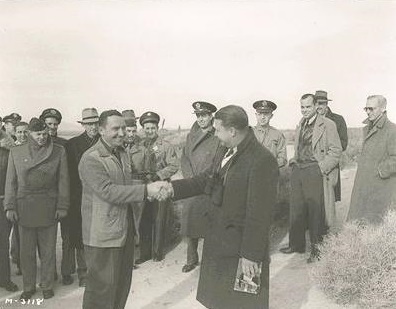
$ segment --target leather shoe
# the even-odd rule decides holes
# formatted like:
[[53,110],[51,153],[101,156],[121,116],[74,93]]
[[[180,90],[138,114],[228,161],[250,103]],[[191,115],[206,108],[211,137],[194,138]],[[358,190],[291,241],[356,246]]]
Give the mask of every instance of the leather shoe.
[[0,287],[5,289],[6,290],[10,292],[14,292],[18,291],[18,286],[14,283],[12,281],[8,281],[8,282],[4,284],[0,284]]
[[195,263],[193,264],[187,264],[182,267],[182,272],[185,273],[189,272],[196,268],[198,264],[199,263]]
[[80,279],[79,282],[79,287],[86,287],[86,279],[84,278],[82,279]]
[[33,291],[23,291],[21,295],[20,294],[20,299],[23,300],[28,300],[35,294],[36,290],[31,290]]
[[74,282],[73,278],[69,275],[65,275],[67,276],[63,276],[62,281],[63,285],[70,285]]
[[47,290],[43,290],[42,292],[43,294],[43,298],[46,299],[52,298],[54,295],[54,291],[51,289]]
[[285,254],[300,253],[305,253],[305,250],[295,250],[294,248],[290,247],[283,247],[285,248],[280,248],[279,251]]
[[155,255],[152,259],[153,261],[158,262],[163,260],[164,258],[164,256],[159,254],[160,255]]

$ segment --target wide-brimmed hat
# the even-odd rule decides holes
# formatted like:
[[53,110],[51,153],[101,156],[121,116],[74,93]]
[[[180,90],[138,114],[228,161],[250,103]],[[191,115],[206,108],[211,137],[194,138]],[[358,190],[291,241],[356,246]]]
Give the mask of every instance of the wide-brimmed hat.
[[95,123],[99,121],[99,117],[98,112],[96,109],[97,108],[86,108],[82,110],[82,120],[77,122],[82,124]]
[[327,92],[322,90],[317,90],[315,93],[315,98],[316,102],[321,102],[319,101],[325,102],[332,101],[332,100],[327,98]]

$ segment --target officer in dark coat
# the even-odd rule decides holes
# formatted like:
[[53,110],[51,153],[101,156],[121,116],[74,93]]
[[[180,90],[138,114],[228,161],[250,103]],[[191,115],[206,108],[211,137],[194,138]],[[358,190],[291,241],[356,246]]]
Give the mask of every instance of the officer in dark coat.
[[[215,130],[213,126],[213,114],[217,109],[213,104],[205,102],[194,102],[192,105],[197,118],[190,132],[187,136],[186,143],[183,149],[181,160],[181,170],[184,178],[189,178],[208,171],[213,172],[220,163],[225,153],[225,147],[221,146],[220,141],[214,134]],[[199,238],[203,238],[208,230],[207,214],[212,205],[210,198],[206,195],[199,195],[201,196],[192,197],[183,201],[182,216],[182,234],[186,236],[187,244],[187,261],[181,271],[188,272],[195,268],[198,264],[198,250],[197,252]]]
[[[210,217],[210,226],[204,242],[200,275],[197,294],[197,300],[202,303],[205,307],[215,309],[247,309],[268,308],[269,278],[269,234],[271,210],[276,201],[278,176],[278,164],[273,155],[265,148],[261,146],[255,137],[253,130],[248,125],[248,118],[246,113],[241,107],[230,105],[219,110],[215,115],[216,136],[221,140],[222,144],[229,149],[222,161],[220,171],[213,175],[203,174],[192,178],[172,181],[174,199],[181,199],[205,193],[209,195],[214,205]],[[244,274],[249,277],[259,275],[261,279],[261,288],[258,294],[251,294],[233,290],[239,263]]]
[[81,209],[82,186],[78,171],[78,165],[84,152],[96,143],[99,138],[98,124],[99,118],[98,111],[94,108],[85,108],[82,112],[82,118],[80,122],[84,128],[84,132],[80,135],[72,138],[66,143],[66,149],[70,179],[70,207],[68,215],[62,222],[63,242],[68,243],[63,246],[61,270],[63,284],[67,285],[73,283],[73,279],[71,275],[73,272],[73,268],[77,260],[77,272],[80,286],[85,286],[85,281],[87,268],[84,253],[84,249],[82,240]]
[[[331,110],[328,106],[328,102],[333,100],[327,98],[327,92],[322,90],[318,90],[315,94],[315,99],[318,104],[317,110],[318,114],[323,115],[328,118],[335,122],[340,140],[341,141],[342,151],[346,150],[348,143],[348,136],[347,127],[346,123],[344,119],[341,115],[334,113]],[[341,201],[341,190],[340,169],[338,164],[338,180],[335,186],[334,192],[335,194],[335,201]]]
[[26,144],[11,148],[8,162],[4,204],[7,217],[11,222],[18,222],[20,239],[20,253],[24,290],[20,299],[30,299],[36,290],[36,252],[38,248],[41,264],[41,283],[44,299],[53,297],[55,258],[57,226],[57,221],[65,217],[69,206],[69,180],[66,155],[64,147],[55,143],[49,138],[45,122],[33,117],[29,124],[30,135]]

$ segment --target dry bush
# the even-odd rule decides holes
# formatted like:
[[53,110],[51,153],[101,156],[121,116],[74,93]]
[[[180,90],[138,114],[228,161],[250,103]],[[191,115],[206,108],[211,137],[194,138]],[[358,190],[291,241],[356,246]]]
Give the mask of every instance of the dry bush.
[[380,225],[373,226],[365,223],[357,222],[347,223],[340,233],[331,235],[325,239],[321,247],[321,260],[312,267],[311,276],[314,281],[324,292],[329,297],[340,304],[355,304],[360,308],[396,308],[396,211],[390,211]]

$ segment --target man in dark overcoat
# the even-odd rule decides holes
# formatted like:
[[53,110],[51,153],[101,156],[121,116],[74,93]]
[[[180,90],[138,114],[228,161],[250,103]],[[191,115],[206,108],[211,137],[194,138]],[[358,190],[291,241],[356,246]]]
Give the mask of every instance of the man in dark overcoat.
[[7,291],[14,292],[18,290],[18,286],[13,282],[11,280],[10,266],[9,251],[9,240],[12,224],[7,220],[3,205],[4,195],[6,179],[7,168],[10,148],[14,146],[14,140],[7,134],[2,130],[0,130],[0,287],[6,289]]
[[78,165],[84,152],[96,143],[99,139],[98,124],[99,116],[96,108],[85,108],[82,112],[82,118],[80,122],[84,129],[84,132],[78,136],[71,138],[66,145],[66,149],[68,164],[70,179],[70,208],[67,216],[62,221],[62,231],[63,237],[62,256],[61,271],[63,284],[66,285],[73,283],[73,279],[71,275],[73,272],[74,265],[77,265],[77,273],[79,280],[79,286],[85,286],[85,280],[87,268],[84,253],[82,238],[81,213],[81,208],[82,186],[78,171]]
[[[221,146],[220,141],[214,134],[215,130],[213,126],[213,114],[217,109],[213,104],[205,102],[195,102],[192,104],[197,120],[188,134],[181,158],[181,170],[184,178],[189,178],[208,171],[213,172],[220,163],[225,153],[225,147]],[[203,195],[192,197],[183,201],[182,216],[182,234],[186,236],[187,246],[187,259],[186,263],[182,268],[182,272],[188,272],[192,270],[197,266],[199,261],[198,252],[198,245],[199,239],[204,237],[208,229],[208,220],[207,215],[212,205],[210,198],[203,194]]]
[[32,118],[29,124],[29,138],[26,144],[11,148],[8,163],[4,205],[8,219],[13,222],[18,222],[20,239],[20,255],[24,290],[20,299],[30,299],[36,290],[36,249],[40,251],[41,269],[41,283],[44,299],[54,297],[53,287],[54,283],[55,255],[56,245],[57,221],[66,216],[69,205],[69,179],[66,155],[64,147],[54,143],[48,136],[48,132],[44,122],[36,118]]
[[[248,117],[245,111],[239,106],[229,105],[219,110],[215,115],[214,125],[216,129],[216,135],[228,150],[221,163],[220,171],[212,175],[202,174],[192,178],[172,181],[174,199],[181,199],[205,193],[209,195],[214,205],[210,214],[209,229],[204,242],[201,271],[198,285],[197,298],[205,307],[215,309],[247,309],[268,308],[269,282],[269,236],[271,209],[276,202],[278,175],[278,165],[274,156],[265,148],[260,145],[255,136],[253,131],[248,125]],[[250,277],[260,274],[261,282],[261,288],[258,294],[251,294],[233,290],[239,262],[244,274]],[[261,273],[258,272],[261,265]]]
[[[342,151],[346,151],[348,144],[348,137],[347,126],[344,118],[340,115],[333,112],[328,105],[328,102],[333,100],[327,98],[327,92],[322,90],[315,91],[315,99],[317,103],[317,110],[318,114],[322,115],[331,120],[336,124],[337,130],[341,143]],[[334,188],[335,192],[335,201],[341,201],[341,180],[340,169],[338,165],[338,180]]]
[[384,215],[388,209],[396,207],[396,125],[388,119],[386,111],[387,102],[386,98],[381,95],[368,96],[365,110],[367,114],[367,119],[363,122],[367,125],[363,128],[363,144],[361,153],[358,159],[358,166],[353,187],[350,207],[348,215],[348,220],[364,220],[370,223],[378,223],[382,221]]

